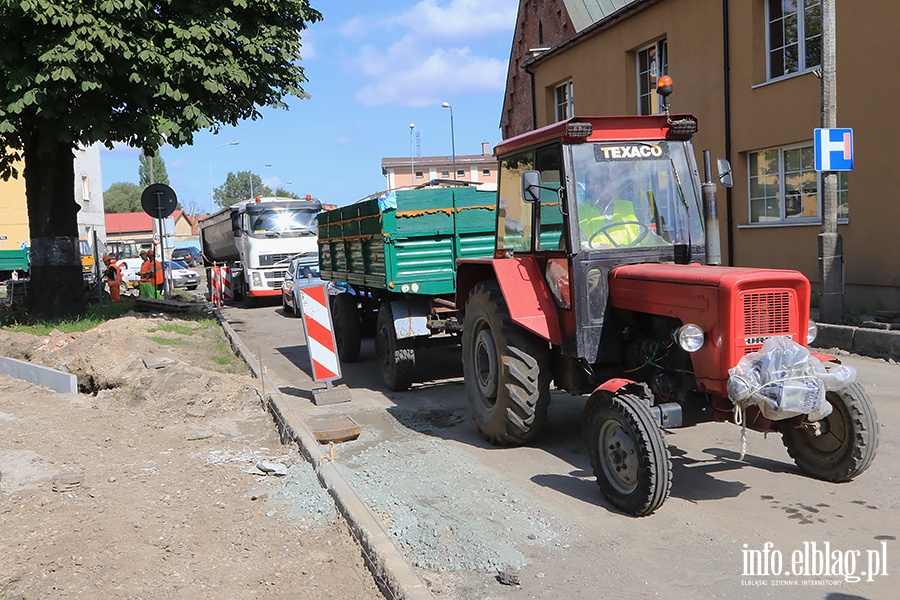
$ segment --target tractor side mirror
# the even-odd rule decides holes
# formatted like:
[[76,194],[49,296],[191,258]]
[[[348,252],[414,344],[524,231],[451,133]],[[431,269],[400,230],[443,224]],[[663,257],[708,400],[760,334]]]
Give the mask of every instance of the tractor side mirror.
[[723,158],[718,158],[717,161],[718,177],[722,186],[727,188],[731,188],[733,184],[731,167],[729,161]]
[[541,194],[540,190],[542,186],[541,173],[536,170],[527,170],[522,175],[522,196],[525,202],[532,203],[536,203],[540,202]]

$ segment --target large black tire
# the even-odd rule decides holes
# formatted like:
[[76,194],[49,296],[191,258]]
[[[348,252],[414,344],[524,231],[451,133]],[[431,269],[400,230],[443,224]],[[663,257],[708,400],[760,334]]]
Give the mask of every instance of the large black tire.
[[257,297],[250,296],[249,291],[249,284],[245,281],[242,288],[242,295],[243,301],[245,308],[255,308],[259,305],[259,301]]
[[876,453],[879,440],[879,427],[875,410],[865,390],[856,382],[841,390],[826,393],[826,398],[833,408],[831,414],[821,421],[822,435],[815,436],[813,430],[807,427],[797,428],[786,426],[782,428],[782,440],[789,454],[800,469],[814,478],[834,482],[846,482],[863,472],[871,463]]
[[622,510],[634,516],[645,516],[659,508],[668,497],[671,486],[672,469],[671,458],[662,429],[652,416],[647,402],[634,394],[620,393],[602,397],[594,406],[588,421],[588,448],[594,473],[601,490],[610,502]]
[[361,328],[356,298],[353,294],[342,293],[333,297],[332,306],[332,323],[337,346],[338,356],[342,362],[351,363],[355,362],[359,359],[361,340]]
[[378,313],[375,341],[375,351],[381,370],[384,381],[388,388],[394,391],[403,391],[409,389],[414,379],[416,359],[415,342],[414,338],[397,339],[390,302],[386,301],[381,304]]
[[463,371],[469,406],[477,427],[490,442],[502,445],[519,445],[529,442],[539,434],[546,423],[550,397],[550,353],[548,343],[513,323],[497,282],[482,282],[471,291],[466,305],[462,337]]

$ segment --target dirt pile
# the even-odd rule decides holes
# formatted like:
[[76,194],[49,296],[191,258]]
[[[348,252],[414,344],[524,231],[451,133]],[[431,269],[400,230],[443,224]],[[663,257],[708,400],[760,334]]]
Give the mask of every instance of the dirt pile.
[[[312,597],[377,598],[379,593],[346,526],[295,447],[281,446],[272,420],[260,404],[259,384],[232,352],[215,321],[132,314],[79,334],[54,333],[45,337],[0,331],[0,354],[76,374],[81,394],[61,394],[6,376],[0,376],[0,516],[5,534],[0,537],[0,599],[63,597],[105,598],[286,597]],[[286,477],[267,476],[259,463],[283,465]]]

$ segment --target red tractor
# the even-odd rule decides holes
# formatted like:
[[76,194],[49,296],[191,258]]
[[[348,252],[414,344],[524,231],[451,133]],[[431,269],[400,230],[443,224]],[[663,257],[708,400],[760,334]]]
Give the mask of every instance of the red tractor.
[[[787,450],[801,470],[819,480],[848,481],[869,467],[878,443],[878,426],[871,402],[859,383],[825,394],[832,413],[814,422],[805,415],[771,421],[755,405],[738,412],[728,394],[729,371],[743,356],[759,351],[765,341],[781,335],[805,347],[815,336],[815,324],[809,319],[810,283],[797,271],[719,266],[718,228],[707,152],[705,182],[701,184],[691,140],[698,126],[692,115],[665,115],[572,118],[502,142],[494,149],[499,161],[496,244],[494,257],[457,261],[456,306],[461,307],[463,365],[468,401],[478,428],[488,440],[501,445],[525,444],[537,436],[547,421],[551,385],[573,394],[588,394],[581,427],[599,486],[611,503],[637,517],[660,508],[670,491],[672,465],[663,430],[710,421],[740,421],[756,431],[781,433]],[[719,180],[729,186],[731,175],[727,161],[719,160]],[[834,361],[833,357],[814,355],[820,361]]]

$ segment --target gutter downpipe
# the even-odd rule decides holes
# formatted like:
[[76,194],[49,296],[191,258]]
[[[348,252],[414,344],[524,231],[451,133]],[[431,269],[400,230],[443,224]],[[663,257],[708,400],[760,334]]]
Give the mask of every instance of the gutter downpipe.
[[534,74],[530,67],[530,63],[526,62],[523,66],[524,70],[529,74],[531,97],[531,99],[532,132],[537,129],[536,107],[536,96]]
[[[729,0],[723,0],[722,4],[723,32],[723,69],[724,101],[725,157],[731,163],[732,146],[731,141],[731,118],[730,95],[730,55],[729,48],[730,44],[729,27]],[[728,266],[734,266],[733,219],[733,202],[732,187],[725,189],[726,195],[726,225],[727,235],[726,240],[728,259]]]

